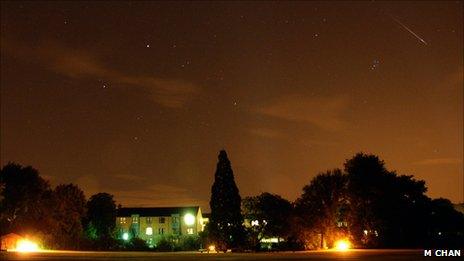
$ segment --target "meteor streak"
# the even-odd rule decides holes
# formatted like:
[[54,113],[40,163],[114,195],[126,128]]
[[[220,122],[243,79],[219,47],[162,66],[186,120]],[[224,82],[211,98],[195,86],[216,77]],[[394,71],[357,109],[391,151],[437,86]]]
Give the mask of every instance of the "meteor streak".
[[390,15],[390,16],[394,21],[400,25],[414,36],[420,41],[424,44],[427,45],[427,42],[424,40],[418,35],[413,31],[410,29],[400,21],[394,17]]

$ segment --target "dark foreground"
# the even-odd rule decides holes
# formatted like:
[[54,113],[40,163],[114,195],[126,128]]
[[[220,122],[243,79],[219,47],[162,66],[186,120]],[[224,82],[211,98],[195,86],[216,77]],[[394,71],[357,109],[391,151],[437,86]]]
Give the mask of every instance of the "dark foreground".
[[423,257],[423,250],[350,250],[345,252],[327,251],[284,252],[268,253],[213,253],[183,252],[166,253],[144,252],[84,252],[64,251],[32,253],[24,253],[4,252],[0,253],[0,260],[122,260],[136,261],[149,260],[380,260],[429,260],[436,259],[436,257]]

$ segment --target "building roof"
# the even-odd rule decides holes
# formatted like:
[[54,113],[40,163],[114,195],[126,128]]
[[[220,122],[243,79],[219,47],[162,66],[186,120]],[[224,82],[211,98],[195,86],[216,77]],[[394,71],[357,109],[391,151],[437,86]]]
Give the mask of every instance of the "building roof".
[[165,216],[170,216],[176,214],[182,215],[186,213],[191,213],[196,215],[199,210],[199,206],[190,206],[186,207],[151,207],[129,208],[121,208],[117,209],[117,217],[129,217],[132,215],[146,216],[150,217]]

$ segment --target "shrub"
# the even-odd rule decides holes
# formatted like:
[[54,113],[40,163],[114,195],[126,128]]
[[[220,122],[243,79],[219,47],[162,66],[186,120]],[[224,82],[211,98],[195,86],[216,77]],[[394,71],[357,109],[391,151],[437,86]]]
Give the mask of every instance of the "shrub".
[[173,251],[174,249],[174,245],[171,239],[170,238],[162,237],[158,242],[155,247],[155,250],[158,251],[165,252],[169,251]]
[[178,244],[178,249],[182,251],[188,251],[197,250],[201,248],[201,240],[199,236],[190,235],[186,235],[181,237]]
[[139,238],[133,237],[129,242],[128,246],[128,250],[135,250],[139,251],[144,250],[148,250],[149,248],[145,241],[145,240]]

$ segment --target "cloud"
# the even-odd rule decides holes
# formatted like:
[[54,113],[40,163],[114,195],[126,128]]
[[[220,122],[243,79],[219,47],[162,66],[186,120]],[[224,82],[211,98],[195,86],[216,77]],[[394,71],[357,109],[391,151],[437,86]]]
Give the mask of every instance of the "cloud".
[[339,130],[345,127],[347,123],[342,119],[341,115],[348,105],[347,99],[342,97],[305,97],[293,95],[284,97],[274,102],[255,109],[255,112],[264,115],[291,121],[303,122],[310,123],[324,130],[333,131]]
[[430,159],[426,159],[418,161],[411,163],[414,165],[451,165],[458,164],[462,163],[462,160],[457,158],[434,158]]
[[250,129],[249,132],[255,135],[266,138],[272,139],[281,137],[282,134],[279,131],[267,128],[252,128],[254,129]]
[[113,178],[115,178],[126,181],[132,181],[136,180],[139,181],[143,181],[147,179],[144,177],[137,176],[135,175],[121,174],[117,174],[113,176],[115,177]]
[[204,207],[207,206],[208,202],[197,198],[188,190],[180,187],[161,184],[157,184],[141,189],[111,191],[117,196],[117,201],[124,206],[136,207],[159,206],[176,206],[199,205]]
[[149,75],[135,75],[113,69],[108,66],[95,56],[83,50],[69,49],[53,42],[40,44],[36,47],[31,49],[16,43],[5,41],[1,41],[6,48],[7,52],[23,59],[37,58],[42,63],[46,65],[50,70],[69,77],[78,79],[85,78],[94,78],[122,85],[126,85],[141,88],[149,93],[154,102],[165,107],[172,108],[178,108],[182,107],[196,94],[201,90],[198,86],[189,82],[177,79],[168,79],[160,78]]

